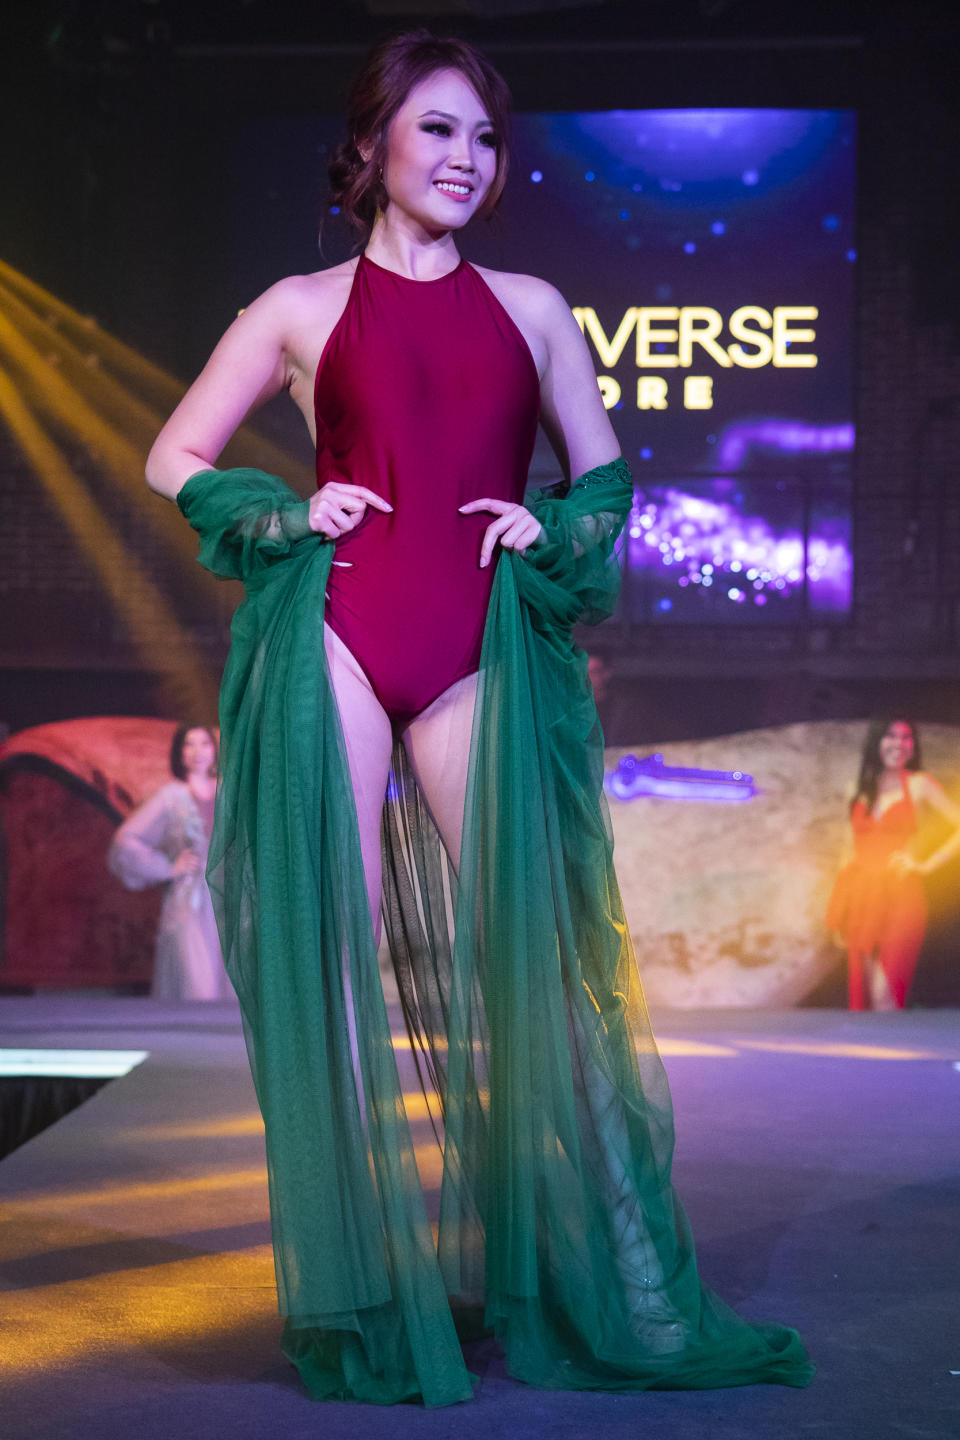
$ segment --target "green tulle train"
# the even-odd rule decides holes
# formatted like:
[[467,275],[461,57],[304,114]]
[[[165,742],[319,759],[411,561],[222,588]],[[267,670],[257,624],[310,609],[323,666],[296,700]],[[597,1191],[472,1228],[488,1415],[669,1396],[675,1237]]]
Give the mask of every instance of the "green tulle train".
[[408,1029],[425,1088],[442,1116],[443,1173],[436,1237],[427,1215],[383,998],[339,717],[325,671],[323,600],[334,546],[309,531],[307,507],[281,480],[253,470],[203,472],[187,481],[178,504],[201,537],[201,563],[245,583],[221,694],[222,783],[208,869],[227,967],[240,999],[251,1066],[265,1124],[272,1224],[284,1349],[314,1397],[441,1406],[472,1397],[457,1329],[486,1324],[502,1342],[511,1374],[537,1387],[618,1390],[808,1383],[812,1370],[794,1330],[748,1324],[701,1286],[686,1218],[669,1182],[674,1132],[669,1092],[647,1015],[612,863],[611,831],[602,792],[602,740],[582,652],[571,641],[573,623],[600,621],[612,611],[620,579],[614,546],[633,494],[622,459],[581,476],[568,491],[527,497],[545,532],[525,557],[504,551],[497,567],[485,631],[474,723],[459,881],[450,869],[401,747],[396,749],[383,826],[387,931]]

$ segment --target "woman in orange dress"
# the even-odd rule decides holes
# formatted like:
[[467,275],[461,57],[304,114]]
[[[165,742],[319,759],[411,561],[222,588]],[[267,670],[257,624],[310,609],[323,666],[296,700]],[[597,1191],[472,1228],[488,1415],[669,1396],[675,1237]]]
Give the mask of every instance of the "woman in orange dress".
[[[858,782],[850,810],[854,858],[839,873],[828,906],[826,924],[848,952],[849,1007],[853,1010],[905,1008],[926,926],[927,908],[922,880],[960,851],[960,809],[947,796],[940,785],[921,769],[920,746],[916,728],[909,720],[882,718],[871,721],[864,746]],[[925,803],[953,825],[954,833],[934,853],[921,861],[911,848],[918,832],[917,809]]]

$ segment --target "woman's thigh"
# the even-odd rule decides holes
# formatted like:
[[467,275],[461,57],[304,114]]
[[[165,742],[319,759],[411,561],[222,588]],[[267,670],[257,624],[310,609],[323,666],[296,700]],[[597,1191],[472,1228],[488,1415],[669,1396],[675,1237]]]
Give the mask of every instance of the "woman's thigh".
[[466,787],[478,676],[474,674],[458,681],[409,724],[403,733],[402,740],[425,801],[455,870],[459,869]]
[[324,637],[328,671],[341,722],[355,801],[366,884],[375,934],[379,937],[381,890],[381,818],[389,772],[392,743],[391,724],[362,669],[342,640],[325,624]]

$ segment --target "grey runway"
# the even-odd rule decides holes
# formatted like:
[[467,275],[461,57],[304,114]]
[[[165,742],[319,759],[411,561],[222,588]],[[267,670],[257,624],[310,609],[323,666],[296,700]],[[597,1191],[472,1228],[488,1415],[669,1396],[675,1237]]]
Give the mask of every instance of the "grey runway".
[[[674,1179],[692,1220],[703,1278],[746,1316],[797,1325],[819,1370],[808,1391],[763,1387],[724,1391],[612,1395],[534,1391],[510,1379],[492,1341],[468,1347],[468,1362],[482,1381],[474,1403],[437,1411],[311,1403],[279,1351],[262,1134],[234,1006],[170,1007],[135,999],[42,996],[2,1001],[0,1047],[147,1051],[147,1059],[0,1162],[0,1440],[239,1440],[403,1436],[524,1440],[528,1437],[689,1437],[955,1440],[960,1431],[960,1336],[956,1326],[960,1124],[960,1012],[945,1010],[853,1015],[835,1011],[661,1013],[653,1017],[673,1087],[678,1138]],[[440,1179],[439,1154],[396,1006],[394,1033],[425,1185],[430,1192]]]

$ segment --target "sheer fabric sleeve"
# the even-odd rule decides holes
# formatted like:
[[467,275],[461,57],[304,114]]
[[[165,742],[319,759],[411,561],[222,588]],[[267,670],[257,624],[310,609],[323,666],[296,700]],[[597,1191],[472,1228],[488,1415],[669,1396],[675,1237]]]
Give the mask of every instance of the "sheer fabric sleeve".
[[633,492],[629,466],[621,456],[580,476],[561,499],[551,492],[528,495],[527,507],[544,528],[538,542],[527,550],[523,570],[517,574],[520,593],[534,611],[563,624],[597,624],[612,614],[619,591],[620,569],[615,545],[632,502]]
[[173,879],[173,863],[163,847],[167,837],[169,812],[167,787],[163,787],[128,817],[115,834],[108,851],[107,866],[128,890],[138,890]]
[[177,496],[178,507],[200,536],[199,563],[216,575],[226,578],[248,580],[292,554],[300,542],[332,543],[309,528],[309,500],[304,500],[280,478],[256,469],[240,467],[223,471],[202,471],[189,478]]

